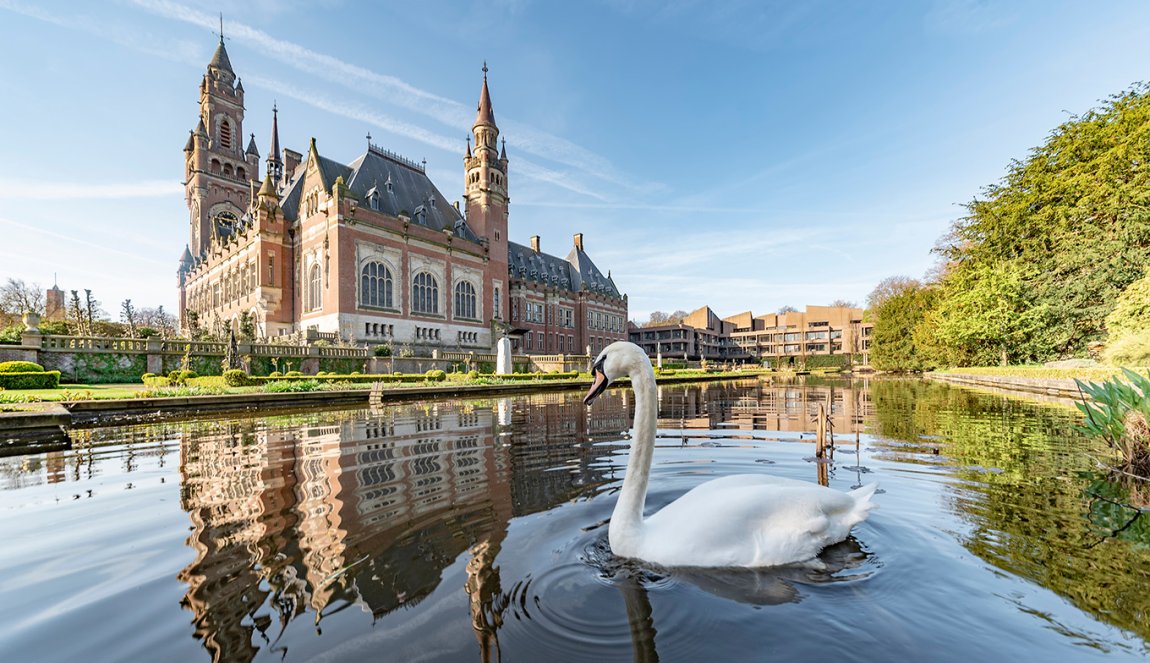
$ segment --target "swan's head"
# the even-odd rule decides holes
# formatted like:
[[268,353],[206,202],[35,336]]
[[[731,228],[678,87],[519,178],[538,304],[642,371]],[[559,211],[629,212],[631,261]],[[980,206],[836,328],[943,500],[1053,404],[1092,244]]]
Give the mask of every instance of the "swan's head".
[[584,399],[585,405],[589,405],[614,381],[624,376],[633,375],[635,370],[644,367],[649,371],[651,370],[650,361],[645,352],[638,346],[632,343],[624,341],[617,341],[605,347],[593,363],[591,371],[593,382]]

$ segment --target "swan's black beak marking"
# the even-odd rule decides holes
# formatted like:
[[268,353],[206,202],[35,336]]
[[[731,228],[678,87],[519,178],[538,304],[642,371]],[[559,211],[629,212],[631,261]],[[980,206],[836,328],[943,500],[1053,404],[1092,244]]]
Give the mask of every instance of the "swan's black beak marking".
[[592,367],[592,372],[593,382],[583,401],[585,405],[589,406],[609,385],[609,381],[604,372],[602,365],[602,360]]

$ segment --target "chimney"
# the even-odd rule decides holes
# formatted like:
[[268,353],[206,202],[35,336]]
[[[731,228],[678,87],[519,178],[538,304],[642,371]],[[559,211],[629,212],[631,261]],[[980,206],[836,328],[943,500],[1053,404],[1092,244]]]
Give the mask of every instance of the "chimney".
[[532,250],[537,254],[541,252],[540,245],[540,235],[535,235],[530,238]]
[[575,233],[574,236],[574,245],[577,250],[581,252],[584,250],[583,239],[583,233]]
[[284,177],[281,183],[286,184],[287,181],[290,180],[296,169],[300,165],[302,158],[302,154],[293,150],[284,148],[282,158],[284,170]]

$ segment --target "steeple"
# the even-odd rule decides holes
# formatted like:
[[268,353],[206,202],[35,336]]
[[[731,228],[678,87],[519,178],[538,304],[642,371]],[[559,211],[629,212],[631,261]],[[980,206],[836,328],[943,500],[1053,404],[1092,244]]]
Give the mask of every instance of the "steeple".
[[496,128],[496,125],[488,88],[487,76],[488,68],[485,61],[483,68],[484,76],[483,84],[477,110],[477,117],[475,122],[475,126],[485,125]]
[[224,43],[222,34],[219,43],[215,52],[209,64],[209,72],[217,74],[220,80],[229,83],[235,79],[235,74],[229,59]]
[[283,175],[283,163],[280,156],[280,145],[278,135],[278,109],[275,103],[273,103],[273,118],[271,138],[266,164],[266,173],[271,177],[273,186],[278,189]]
[[252,156],[258,160],[259,155],[258,150],[254,138],[254,133],[251,133],[249,143],[246,149],[246,154]]

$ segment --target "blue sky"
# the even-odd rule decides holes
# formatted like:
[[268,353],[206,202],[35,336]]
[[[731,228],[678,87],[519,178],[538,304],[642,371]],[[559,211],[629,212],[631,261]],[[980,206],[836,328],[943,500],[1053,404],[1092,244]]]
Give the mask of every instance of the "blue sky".
[[175,268],[188,234],[182,187],[182,147],[197,118],[197,85],[217,42],[218,13],[223,11],[228,52],[247,93],[245,126],[266,157],[273,99],[278,103],[282,144],[302,152],[313,135],[322,154],[347,163],[363,152],[369,131],[373,142],[428,165],[429,174],[450,200],[462,197],[462,153],[487,60],[494,110],[510,154],[511,238],[522,243],[539,233],[545,251],[566,255],[574,232],[585,232],[587,251],[630,297],[631,317],[710,304],[721,315],[864,298],[877,281],[892,274],[922,275],[935,261],[929,250],[968,200],[1062,121],[1146,76],[1150,2],[800,2],[669,0],[411,2],[122,0],[103,2],[0,0],[0,138],[0,279],[12,277],[70,288],[90,288],[112,313],[127,296],[138,306],[176,307]]

